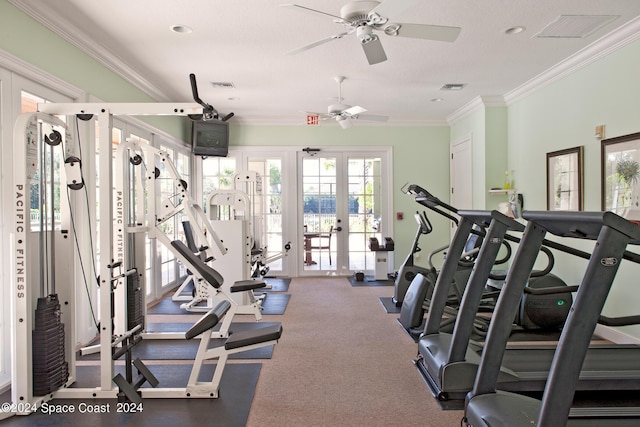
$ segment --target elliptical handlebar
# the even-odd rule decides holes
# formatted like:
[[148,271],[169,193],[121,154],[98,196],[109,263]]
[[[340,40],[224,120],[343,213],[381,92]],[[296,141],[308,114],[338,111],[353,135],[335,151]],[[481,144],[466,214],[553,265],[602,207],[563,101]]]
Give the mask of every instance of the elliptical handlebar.
[[[401,189],[405,194],[409,194],[415,196],[415,201],[437,213],[451,220],[457,225],[458,223],[458,219],[450,213],[457,214],[458,209],[444,202],[417,184],[411,184],[409,185],[405,184]],[[450,212],[446,212],[439,208],[443,208]]]
[[432,232],[433,230],[432,224],[430,222],[427,216],[426,211],[424,211],[421,213],[417,210],[414,216],[416,220],[420,227],[421,234],[428,234]]

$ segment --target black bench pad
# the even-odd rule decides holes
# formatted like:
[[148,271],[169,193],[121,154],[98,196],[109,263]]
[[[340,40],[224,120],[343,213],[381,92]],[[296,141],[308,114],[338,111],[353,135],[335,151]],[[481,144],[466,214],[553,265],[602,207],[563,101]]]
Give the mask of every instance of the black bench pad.
[[266,283],[262,281],[258,281],[249,279],[247,280],[243,280],[235,282],[230,288],[231,293],[245,291],[262,288],[266,287]]
[[282,333],[282,327],[281,323],[276,325],[273,325],[240,332],[236,333],[232,333],[225,343],[225,349],[229,350],[246,346],[279,339]]
[[231,306],[230,302],[225,300],[226,301],[222,301],[198,320],[185,334],[185,339],[191,339],[213,328],[218,324],[220,320],[229,309]]

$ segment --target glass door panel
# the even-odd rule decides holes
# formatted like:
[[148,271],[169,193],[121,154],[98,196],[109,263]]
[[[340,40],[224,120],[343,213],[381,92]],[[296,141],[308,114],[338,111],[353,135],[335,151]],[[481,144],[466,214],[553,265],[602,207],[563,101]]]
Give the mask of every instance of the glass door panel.
[[373,237],[382,243],[381,226],[383,211],[382,197],[381,162],[380,157],[373,157],[347,156],[348,200],[348,238],[349,270],[354,272],[361,271],[367,273],[375,270],[375,253],[369,249],[369,239]]
[[301,268],[302,274],[327,274],[350,275],[357,271],[371,276],[376,269],[376,254],[369,249],[370,238],[377,238],[380,245],[384,244],[383,231],[383,216],[387,215],[388,205],[384,190],[383,156],[369,155],[362,153],[329,153],[324,151],[313,155],[301,153],[301,214],[299,225],[302,235]]
[[302,226],[303,246],[302,263],[304,272],[319,274],[336,273],[339,265],[337,233],[339,229],[339,214],[342,201],[338,184],[339,167],[337,157],[329,155],[303,155],[301,161],[302,169]]

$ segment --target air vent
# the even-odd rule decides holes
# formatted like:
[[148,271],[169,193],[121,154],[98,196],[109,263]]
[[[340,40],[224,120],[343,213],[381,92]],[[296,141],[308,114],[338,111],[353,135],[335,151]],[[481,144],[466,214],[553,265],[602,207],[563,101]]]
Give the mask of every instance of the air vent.
[[235,88],[235,85],[231,82],[211,82],[211,85],[216,88]]
[[592,34],[617,18],[619,17],[615,15],[561,15],[534,36],[538,38],[584,38]]
[[458,91],[463,89],[466,85],[467,84],[457,83],[449,83],[451,84],[446,84],[441,87],[441,90],[454,91]]

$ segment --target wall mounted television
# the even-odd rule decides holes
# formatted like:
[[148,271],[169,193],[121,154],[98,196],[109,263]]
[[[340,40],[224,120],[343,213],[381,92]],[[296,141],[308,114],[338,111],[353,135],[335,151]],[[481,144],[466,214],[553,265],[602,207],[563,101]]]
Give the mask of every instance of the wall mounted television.
[[208,121],[193,121],[192,130],[192,154],[199,156],[205,156],[226,157],[228,154],[229,138],[229,126],[227,122],[216,120]]

